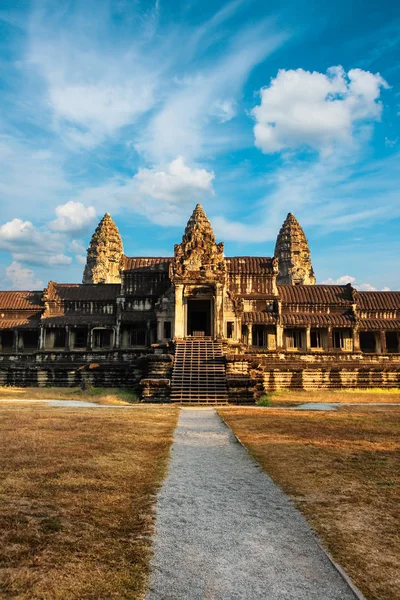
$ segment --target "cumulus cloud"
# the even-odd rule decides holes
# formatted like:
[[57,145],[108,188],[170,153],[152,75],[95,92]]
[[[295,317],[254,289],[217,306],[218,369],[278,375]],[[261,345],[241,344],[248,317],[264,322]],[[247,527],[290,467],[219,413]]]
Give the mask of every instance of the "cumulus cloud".
[[10,252],[15,261],[33,265],[65,265],[71,263],[71,258],[64,254],[65,240],[60,234],[52,233],[46,229],[40,230],[29,221],[24,221],[18,218],[16,218],[0,226],[0,250],[5,250]]
[[81,231],[91,224],[96,217],[96,209],[92,206],[86,207],[80,202],[75,202],[71,200],[66,203],[67,204],[57,206],[55,210],[57,219],[49,223],[49,227],[55,231],[68,233]]
[[[323,281],[322,284],[333,285],[346,285],[349,283],[355,288],[360,291],[378,291],[378,288],[369,283],[357,283],[356,278],[348,275],[344,275],[336,279],[329,278]],[[389,287],[385,287],[380,291],[390,291]]]
[[141,169],[132,177],[114,178],[95,188],[86,188],[76,201],[87,203],[96,200],[98,208],[110,211],[113,207],[130,209],[147,218],[152,222],[164,226],[179,225],[184,221],[187,211],[193,208],[193,204],[200,202],[214,194],[213,185],[214,173],[203,168],[187,164],[183,157],[178,157],[163,166]]
[[255,144],[265,153],[275,153],[283,150],[307,146],[321,152],[331,151],[336,144],[347,144],[352,142],[356,126],[361,123],[379,120],[382,112],[382,104],[379,100],[382,88],[387,88],[388,84],[380,75],[358,69],[352,69],[346,74],[341,66],[328,68],[326,74],[306,71],[302,69],[292,70],[279,70],[278,75],[271,80],[270,84],[260,91],[261,103],[251,111],[256,123],[254,128]]
[[156,200],[178,203],[182,200],[187,199],[189,195],[193,203],[198,200],[206,194],[213,194],[212,182],[214,178],[214,172],[209,172],[204,169],[192,168],[186,165],[183,157],[178,157],[166,166],[165,169],[156,168],[150,169],[142,169],[134,176],[134,180],[137,184],[137,191],[140,196],[150,197]]
[[19,262],[13,261],[6,269],[6,278],[10,281],[12,289],[17,290],[35,290],[43,288],[43,282],[35,276],[34,272],[28,268],[24,268]]

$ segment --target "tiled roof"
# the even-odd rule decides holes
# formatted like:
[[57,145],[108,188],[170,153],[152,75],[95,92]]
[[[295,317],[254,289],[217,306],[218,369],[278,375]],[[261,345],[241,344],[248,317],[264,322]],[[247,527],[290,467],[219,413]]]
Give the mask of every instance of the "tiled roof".
[[350,327],[354,324],[354,320],[351,315],[347,314],[323,313],[290,313],[282,315],[282,324],[285,326],[295,326],[300,325],[320,327],[328,326],[339,327]]
[[358,308],[374,310],[381,309],[400,310],[400,292],[394,292],[372,291],[370,292],[357,292],[356,299]]
[[237,257],[229,257],[225,259],[227,270],[230,274],[260,274],[273,273],[274,271],[271,257],[262,257],[241,256]]
[[0,310],[5,310],[9,309],[18,310],[39,310],[43,309],[43,304],[41,301],[42,291],[0,291]]
[[396,330],[400,331],[400,319],[367,319],[359,321],[359,326],[360,330]]
[[122,267],[124,271],[139,270],[166,271],[169,269],[169,265],[173,259],[170,257],[131,257],[123,256],[122,263]]
[[258,312],[243,312],[243,323],[248,324],[276,324],[277,321],[276,314],[265,311]]
[[349,286],[329,285],[299,285],[281,284],[277,286],[282,302],[292,304],[311,304],[348,305],[352,304],[351,288]]
[[42,318],[41,323],[46,326],[64,326],[68,325],[75,326],[97,326],[95,325],[103,326],[114,325],[116,322],[116,318],[114,315],[94,314],[86,314],[66,313],[68,314],[50,316]]
[[39,326],[39,317],[24,317],[26,318],[4,319],[0,319],[0,330],[9,329],[21,328],[25,329],[38,328]]
[[54,282],[50,282],[47,289],[47,299],[58,301],[102,301],[106,302],[115,300],[120,291],[120,284],[59,284]]

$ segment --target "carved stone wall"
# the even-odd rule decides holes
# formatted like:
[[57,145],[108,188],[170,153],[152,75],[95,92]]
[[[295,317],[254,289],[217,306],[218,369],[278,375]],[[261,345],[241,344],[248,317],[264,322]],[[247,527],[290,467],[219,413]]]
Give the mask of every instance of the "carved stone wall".
[[87,260],[82,281],[83,284],[114,283],[121,283],[121,278],[120,271],[123,254],[123,247],[122,240],[117,227],[111,217],[109,213],[106,213],[98,225],[92,237],[87,253]]
[[307,239],[302,228],[297,220],[292,213],[289,213],[281,228],[277,238],[274,255],[278,259],[279,267],[279,272],[276,283],[293,284],[315,285],[316,281],[311,261],[310,252]]

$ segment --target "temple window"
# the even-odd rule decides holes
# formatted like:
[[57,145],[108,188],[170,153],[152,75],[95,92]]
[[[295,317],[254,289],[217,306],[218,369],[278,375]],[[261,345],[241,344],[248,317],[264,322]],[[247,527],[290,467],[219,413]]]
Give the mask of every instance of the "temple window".
[[163,335],[164,339],[170,339],[171,337],[172,328],[171,327],[171,322],[169,321],[164,321],[163,328]]
[[304,345],[304,332],[299,329],[285,330],[285,335],[286,349],[291,350],[298,350],[303,349]]
[[21,336],[22,340],[22,347],[24,352],[33,352],[37,350],[38,346],[39,336],[38,331],[24,331]]
[[353,344],[351,334],[351,330],[347,329],[333,329],[332,336],[333,348],[347,351],[351,351],[353,348]]
[[137,324],[139,325],[134,325],[130,328],[129,345],[132,346],[142,346],[146,345],[146,336],[147,330],[145,324]]
[[266,342],[266,335],[265,326],[259,325],[254,325],[253,328],[253,345],[256,346],[260,347],[264,347],[267,345]]
[[229,321],[229,322],[226,323],[227,337],[228,339],[232,339],[234,336],[234,322]]
[[13,351],[14,339],[14,332],[11,330],[2,330],[1,333],[1,351],[7,353],[7,352],[11,352]]
[[317,329],[312,329],[310,333],[310,342],[311,348],[323,348],[321,331]]
[[83,329],[75,329],[74,332],[74,340],[73,347],[76,348],[86,348],[87,346],[87,330],[82,328]]
[[399,351],[399,336],[397,332],[389,331],[390,332],[386,332],[386,342],[387,352],[390,353],[398,353]]
[[65,348],[66,342],[66,332],[64,328],[58,328],[54,330],[54,342],[53,347],[56,348]]
[[109,329],[95,329],[93,332],[93,344],[94,348],[103,348],[103,349],[112,347],[113,335],[113,331]]
[[375,353],[377,350],[376,337],[374,332],[368,331],[361,331],[360,334],[360,348],[362,352],[367,353]]

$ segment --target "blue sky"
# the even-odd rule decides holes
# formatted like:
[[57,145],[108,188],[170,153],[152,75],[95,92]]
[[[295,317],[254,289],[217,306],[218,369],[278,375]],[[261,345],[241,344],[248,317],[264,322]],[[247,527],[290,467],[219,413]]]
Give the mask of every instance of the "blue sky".
[[363,289],[400,289],[400,171],[400,12],[394,1],[335,0],[325,5],[313,0],[287,2],[239,0],[228,2],[99,0],[31,2],[0,0],[0,288],[39,289],[51,279],[61,282],[80,282],[86,248],[98,220],[108,210],[118,225],[127,255],[171,255],[196,202],[202,202],[227,255],[272,255],[276,236],[288,211],[295,213],[308,236],[318,282],[351,282]]

